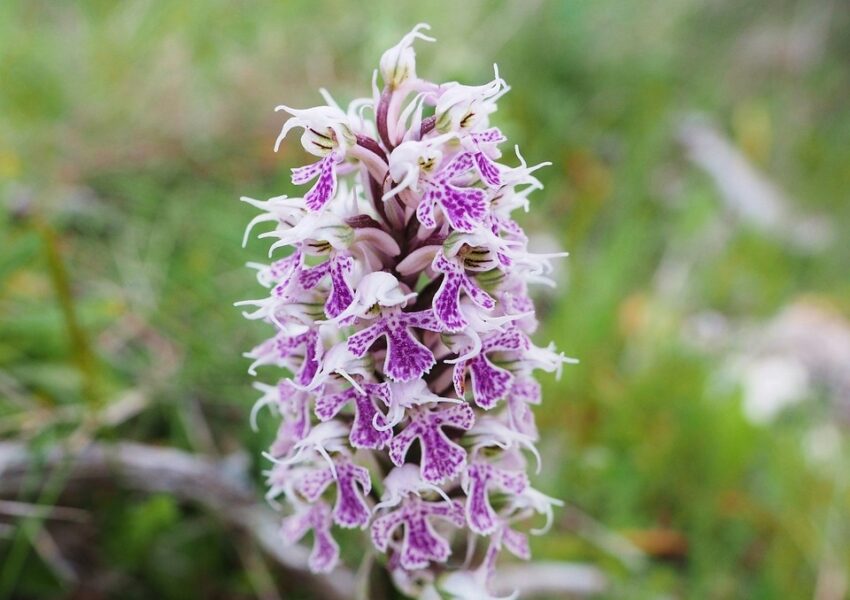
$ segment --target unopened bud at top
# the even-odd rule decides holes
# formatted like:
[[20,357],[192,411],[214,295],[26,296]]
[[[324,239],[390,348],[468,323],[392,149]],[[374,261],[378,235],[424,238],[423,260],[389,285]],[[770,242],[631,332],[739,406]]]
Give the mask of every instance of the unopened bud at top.
[[384,52],[379,63],[380,72],[385,84],[394,88],[399,86],[409,79],[416,77],[415,64],[415,53],[412,47],[413,40],[418,39],[433,42],[434,38],[425,35],[420,31],[431,29],[427,24],[421,23],[415,26],[397,45]]

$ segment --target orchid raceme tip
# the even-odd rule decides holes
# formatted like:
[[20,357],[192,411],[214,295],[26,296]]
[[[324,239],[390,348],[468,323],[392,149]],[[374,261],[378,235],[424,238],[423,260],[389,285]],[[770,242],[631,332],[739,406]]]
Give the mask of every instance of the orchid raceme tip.
[[303,109],[278,106],[286,117],[274,150],[294,132],[313,160],[292,170],[292,183],[303,188],[302,195],[243,201],[262,211],[248,226],[274,225],[259,237],[271,239],[270,264],[249,263],[268,295],[243,302],[246,317],[265,321],[275,329],[270,338],[247,353],[251,373],[283,367],[290,375],[272,384],[256,383],[262,395],[251,415],[253,425],[266,407],[281,418],[277,437],[265,457],[270,461],[267,497],[284,512],[281,534],[288,544],[312,534],[309,567],[316,572],[330,572],[341,559],[335,530],[361,528],[402,592],[414,597],[493,597],[486,584],[502,549],[522,559],[529,558],[528,536],[550,520],[554,500],[531,487],[525,471],[540,464],[532,406],[540,403],[540,387],[533,378],[536,370],[559,373],[567,358],[548,347],[535,346],[531,338],[537,326],[528,286],[549,281],[551,255],[530,254],[526,235],[510,214],[518,208],[528,210],[528,193],[543,187],[517,151],[518,164],[503,163],[500,147],[507,139],[490,121],[500,97],[509,89],[497,71],[485,85],[436,84],[418,77],[413,43],[432,40],[421,23],[381,57],[371,98],[356,99],[344,110],[322,89],[325,105]]

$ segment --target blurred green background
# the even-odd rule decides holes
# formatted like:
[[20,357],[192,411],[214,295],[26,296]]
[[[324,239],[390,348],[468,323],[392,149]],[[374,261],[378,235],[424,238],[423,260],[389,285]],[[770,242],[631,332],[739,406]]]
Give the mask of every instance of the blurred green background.
[[[241,353],[264,337],[264,326],[243,320],[231,303],[258,293],[246,261],[263,259],[263,243],[239,244],[253,209],[238,202],[239,194],[261,198],[291,191],[288,168],[305,162],[297,142],[271,152],[282,118],[272,107],[317,105],[317,87],[328,87],[342,102],[367,94],[379,55],[419,21],[429,21],[439,44],[418,44],[419,74],[432,80],[489,81],[494,61],[512,88],[494,118],[531,163],[552,160],[524,223],[538,247],[568,249],[556,291],[542,293],[540,343],[551,339],[582,363],[545,382],[545,400],[538,412],[545,466],[537,487],[568,501],[550,534],[534,540],[535,558],[593,562],[612,580],[604,598],[846,598],[850,565],[850,383],[850,243],[850,6],[842,0],[656,0],[408,2],[90,1],[0,1],[0,437],[26,442],[34,452],[75,439],[127,439],[221,456],[246,449],[259,485],[262,451],[273,434],[271,418],[254,434],[246,417],[255,398]],[[0,595],[15,598],[194,598],[313,597],[239,542],[214,515],[171,498],[105,490],[75,504],[91,513],[88,524],[47,530],[72,570],[70,576],[37,546],[38,528],[0,510]],[[33,471],[33,484],[16,496],[23,502],[55,501],[63,490]],[[125,418],[98,418],[113,405],[131,407]]]

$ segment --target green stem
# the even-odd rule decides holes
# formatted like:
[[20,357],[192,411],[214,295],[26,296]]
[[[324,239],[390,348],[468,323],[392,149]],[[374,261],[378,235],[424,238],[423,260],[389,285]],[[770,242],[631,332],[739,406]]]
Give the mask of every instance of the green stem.
[[36,228],[43,239],[50,279],[62,313],[71,346],[73,358],[81,375],[83,384],[82,394],[88,405],[93,410],[101,407],[101,400],[98,392],[95,357],[88,337],[78,318],[73,296],[68,272],[59,250],[59,244],[56,232],[45,220],[36,219]]

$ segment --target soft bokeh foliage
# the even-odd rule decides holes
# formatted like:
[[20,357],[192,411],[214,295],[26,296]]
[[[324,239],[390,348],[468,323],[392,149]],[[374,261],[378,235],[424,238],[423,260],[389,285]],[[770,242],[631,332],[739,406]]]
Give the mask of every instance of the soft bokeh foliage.
[[[596,562],[611,575],[610,598],[797,598],[835,589],[850,566],[846,412],[823,386],[808,386],[802,400],[766,423],[746,418],[747,379],[737,359],[759,349],[758,331],[791,304],[814,306],[845,324],[850,310],[850,248],[845,239],[850,220],[850,76],[847,65],[850,15],[842,2],[654,0],[650,2],[585,1],[428,3],[264,2],[24,1],[0,2],[0,433],[42,448],[80,436],[137,440],[223,456],[244,448],[257,457],[274,433],[251,434],[247,417],[254,396],[239,353],[262,339],[262,327],[246,326],[232,302],[242,298],[252,278],[242,264],[266,253],[259,242],[241,250],[242,225],[254,214],[237,196],[268,197],[288,187],[289,167],[304,163],[296,144],[274,155],[275,105],[313,106],[321,84],[346,101],[366,87],[379,54],[418,21],[429,21],[441,45],[418,49],[419,65],[445,78],[477,83],[490,79],[494,59],[514,89],[500,102],[499,123],[532,163],[551,158],[555,166],[539,174],[546,187],[523,224],[543,251],[559,246],[572,252],[554,293],[537,299],[545,322],[539,335],[582,361],[557,382],[547,379],[538,416],[547,471],[534,483],[569,502],[550,534],[535,541],[534,557]],[[92,490],[63,502],[87,508],[92,518],[72,535],[51,529],[57,540],[75,539],[79,583],[67,582],[31,543],[31,528],[0,512],[0,597],[41,597],[72,588],[122,598],[252,597],[276,587],[289,597],[310,597],[230,534],[212,515],[168,497]],[[681,119],[692,112],[704,113],[756,167],[783,189],[798,212],[826,216],[836,235],[827,251],[805,250],[725,212],[716,183],[689,163],[678,141]],[[34,469],[32,489],[22,491],[19,500],[53,502],[61,493],[61,481],[44,481]],[[113,426],[90,417],[131,398],[144,405],[138,415]],[[621,539],[642,550],[647,559],[632,560]]]

